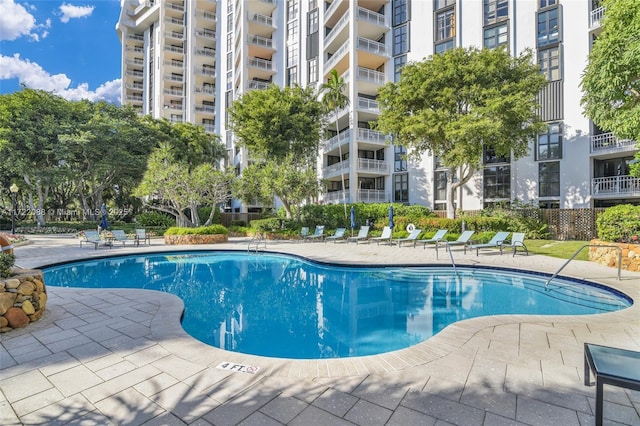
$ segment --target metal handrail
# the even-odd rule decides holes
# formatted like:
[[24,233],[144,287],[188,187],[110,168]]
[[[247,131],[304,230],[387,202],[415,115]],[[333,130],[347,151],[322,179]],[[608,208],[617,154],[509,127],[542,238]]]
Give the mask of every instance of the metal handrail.
[[548,286],[551,281],[574,259],[584,248],[589,247],[593,247],[616,248],[618,251],[618,272],[617,279],[621,281],[621,274],[622,248],[616,245],[587,244],[585,244],[576,251],[545,283],[545,291],[548,290]]
[[456,276],[458,275],[457,272],[456,266],[451,249],[449,245],[447,243],[446,247],[446,251],[449,253],[453,269]]
[[251,251],[252,245],[255,247],[255,251],[256,253],[259,251],[260,245],[263,245],[265,250],[267,248],[266,237],[264,234],[257,233],[248,243],[247,252]]

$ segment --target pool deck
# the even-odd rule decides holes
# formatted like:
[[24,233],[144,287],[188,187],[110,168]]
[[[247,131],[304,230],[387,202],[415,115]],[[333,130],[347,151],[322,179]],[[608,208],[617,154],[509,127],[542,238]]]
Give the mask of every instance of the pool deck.
[[[243,355],[205,345],[187,335],[179,325],[183,302],[174,295],[145,290],[83,290],[48,287],[47,313],[39,322],[0,335],[0,424],[197,425],[427,425],[594,425],[595,387],[583,386],[583,344],[587,342],[640,351],[640,273],[623,272],[619,282],[616,269],[581,261],[572,261],[560,275],[592,280],[623,291],[637,302],[630,308],[613,313],[584,316],[530,316],[506,315],[466,320],[450,326],[431,339],[410,348],[377,356],[324,360],[292,360]],[[362,264],[450,264],[450,258],[443,249],[437,260],[434,248],[315,242],[268,241],[266,250],[294,254],[321,261]],[[192,249],[247,249],[247,239],[232,239],[229,243],[207,246],[165,246],[161,240],[152,240],[151,246],[106,248],[80,247],[77,239],[66,236],[30,236],[31,244],[15,248],[18,266],[35,268],[69,260],[122,254]],[[480,256],[460,249],[453,252],[457,265],[486,265],[553,273],[566,261],[542,256],[481,251]],[[606,386],[604,412],[606,425],[640,425],[640,393]],[[218,368],[225,363],[259,367],[255,375]]]

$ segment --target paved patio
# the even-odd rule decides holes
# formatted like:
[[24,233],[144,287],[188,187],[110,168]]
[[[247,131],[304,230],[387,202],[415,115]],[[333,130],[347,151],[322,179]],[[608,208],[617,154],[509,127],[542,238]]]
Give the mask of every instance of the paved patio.
[[[468,320],[454,324],[427,341],[407,349],[382,355],[336,360],[282,360],[228,352],[202,344],[183,332],[179,322],[183,306],[178,297],[154,291],[136,290],[76,290],[48,287],[47,315],[25,328],[0,335],[0,424],[231,425],[561,425],[594,425],[595,388],[583,386],[583,342],[640,350],[640,305],[614,313],[585,316],[526,316],[508,315]],[[451,262],[442,249],[438,260],[433,249],[337,243],[300,243],[268,242],[268,250],[296,254],[327,262],[425,265]],[[73,259],[176,249],[153,239],[151,247],[80,248],[76,239],[64,236],[32,236],[32,244],[15,249],[18,266],[33,268]],[[493,265],[554,273],[565,261],[536,255],[463,254],[461,250],[453,252],[457,264]],[[623,272],[621,281],[616,280],[617,270],[586,262],[572,261],[561,275],[593,280],[621,290],[638,301],[640,297],[640,274]],[[640,393],[605,386],[605,425],[640,425]],[[256,375],[217,368],[223,361],[260,367]],[[247,250],[247,240],[237,238],[228,243],[206,248]]]

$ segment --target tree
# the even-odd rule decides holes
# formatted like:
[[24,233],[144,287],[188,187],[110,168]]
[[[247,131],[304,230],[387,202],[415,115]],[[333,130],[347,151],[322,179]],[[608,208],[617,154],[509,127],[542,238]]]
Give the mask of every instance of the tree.
[[536,97],[547,82],[533,61],[533,54],[529,49],[514,59],[503,49],[494,50],[470,48],[456,48],[422,61],[405,65],[398,83],[388,83],[379,90],[378,100],[381,111],[376,126],[377,130],[394,135],[394,143],[405,146],[410,156],[418,159],[425,151],[437,156],[447,169],[447,203],[448,217],[454,217],[454,202],[456,191],[472,178],[475,172],[482,167],[483,147],[492,148],[498,156],[519,158],[527,154],[530,141],[546,127],[537,115],[538,105]]
[[[336,69],[332,69],[327,82],[322,84],[321,89],[323,93],[322,102],[327,111],[334,114],[337,137],[339,140],[340,132],[338,116],[339,111],[349,105],[349,98],[344,92],[346,89],[346,84],[343,78],[339,76]],[[345,184],[344,173],[341,173],[341,178],[342,190],[346,192]],[[339,150],[340,161],[343,161],[341,143],[338,144]],[[346,196],[344,199],[344,208],[345,220],[347,217]]]
[[[618,137],[635,140],[640,149],[640,2],[633,0],[604,0],[603,4],[605,11],[601,24],[602,32],[597,38],[589,55],[589,61],[580,83],[584,92],[581,102],[587,116],[600,128],[611,131]],[[633,175],[640,176],[640,164],[636,163],[631,169]],[[635,158],[640,161],[640,151]]]
[[[140,184],[134,192],[135,195],[144,199],[147,206],[153,209],[167,213],[175,217],[178,226],[200,226],[200,219],[197,212],[197,206],[207,205],[212,207],[212,212],[204,225],[210,225],[213,217],[213,211],[218,204],[226,202],[230,196],[230,186],[231,176],[215,169],[211,163],[201,163],[189,169],[187,160],[177,160],[172,146],[165,141],[153,151],[149,158],[146,171]],[[191,209],[191,218],[187,217],[186,210]]]
[[268,89],[247,92],[234,102],[229,110],[231,126],[237,137],[240,146],[248,150],[251,164],[244,168],[243,175],[255,177],[249,182],[245,176],[236,187],[237,196],[247,203],[257,200],[264,202],[272,202],[274,196],[280,198],[288,218],[292,218],[292,207],[298,205],[304,201],[300,194],[318,193],[317,178],[311,183],[308,178],[309,170],[314,171],[318,147],[323,109],[313,88],[289,87],[281,88],[272,84]]

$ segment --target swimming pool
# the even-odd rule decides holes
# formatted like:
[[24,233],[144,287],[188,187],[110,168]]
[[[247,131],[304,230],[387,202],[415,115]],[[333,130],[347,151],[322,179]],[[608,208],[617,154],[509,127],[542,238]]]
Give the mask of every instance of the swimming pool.
[[611,312],[631,306],[631,300],[622,294],[599,285],[565,279],[554,279],[550,291],[545,291],[546,275],[534,275],[510,270],[490,268],[457,268],[457,273],[447,267],[363,267],[320,264],[289,255],[271,254],[252,254],[236,251],[197,251],[123,256],[63,264],[43,269],[47,286],[95,288],[143,288],[169,292],[183,299],[185,306],[182,325],[186,332],[204,343],[231,351],[273,357],[305,359],[346,357],[377,354],[405,348],[424,341],[454,322],[481,316],[506,314],[575,315]]

